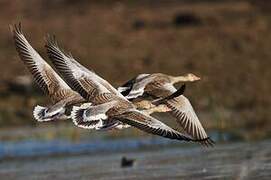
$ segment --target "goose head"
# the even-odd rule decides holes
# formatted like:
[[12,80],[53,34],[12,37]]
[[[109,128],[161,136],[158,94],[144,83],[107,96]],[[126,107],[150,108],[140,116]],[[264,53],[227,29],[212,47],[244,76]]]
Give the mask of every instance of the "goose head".
[[189,73],[185,75],[185,78],[188,80],[186,81],[190,81],[191,82],[200,80],[201,78],[191,73]]

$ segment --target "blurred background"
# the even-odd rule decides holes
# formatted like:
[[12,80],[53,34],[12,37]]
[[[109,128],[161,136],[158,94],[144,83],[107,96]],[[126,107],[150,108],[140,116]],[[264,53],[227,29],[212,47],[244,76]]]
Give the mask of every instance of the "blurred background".
[[[121,0],[117,1],[109,0],[76,0],[16,0],[12,1],[0,0],[0,7],[0,64],[0,139],[2,143],[35,141],[40,143],[58,139],[76,143],[94,138],[103,139],[124,139],[138,137],[146,137],[157,139],[152,136],[131,128],[123,131],[95,132],[75,128],[72,123],[67,121],[47,123],[38,123],[33,119],[32,112],[33,108],[36,104],[47,105],[49,101],[32,82],[30,74],[21,62],[15,49],[8,25],[21,22],[26,37],[37,51],[48,60],[44,46],[44,38],[48,33],[56,35],[60,45],[67,51],[72,52],[73,56],[85,66],[93,69],[116,87],[140,73],[149,73],[160,72],[172,75],[182,75],[186,73],[193,73],[201,77],[202,81],[188,85],[185,94],[191,101],[203,125],[209,133],[218,143],[235,141],[240,142],[259,142],[271,138],[271,73],[270,69],[271,61],[271,1],[265,0],[173,0],[169,1],[145,0]],[[161,144],[168,144],[168,140]]]

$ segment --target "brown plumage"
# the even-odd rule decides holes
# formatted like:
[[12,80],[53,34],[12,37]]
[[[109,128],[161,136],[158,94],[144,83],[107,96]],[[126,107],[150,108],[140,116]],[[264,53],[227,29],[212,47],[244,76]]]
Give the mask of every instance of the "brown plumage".
[[113,90],[106,87],[112,87],[108,82],[104,80],[92,71],[87,71],[84,67],[75,65],[74,61],[76,61],[72,56],[65,53],[59,48],[55,40],[53,42],[49,40],[47,44],[48,53],[55,67],[61,73],[72,89],[80,93],[84,98],[88,100],[89,104],[84,104],[79,107],[74,106],[72,113],[72,118],[75,125],[83,128],[98,129],[103,126],[104,122],[113,120],[117,123],[127,124],[146,132],[168,138],[189,141],[204,141],[207,139],[194,139],[188,136],[186,136],[145,113],[142,112],[136,109],[134,105],[118,92],[114,88]]
[[68,118],[66,110],[68,106],[80,103],[85,101],[79,94],[71,89],[61,78],[50,66],[32,47],[26,39],[22,31],[20,24],[18,25],[11,26],[11,30],[13,37],[16,49],[21,59],[24,63],[32,75],[34,80],[43,91],[50,99],[53,105],[49,107],[36,106],[33,112],[35,119],[39,121],[47,121],[54,120],[60,118],[64,118],[64,119]]
[[[158,101],[162,98],[166,98],[170,96],[178,90],[174,86],[175,83],[182,82],[191,82],[196,81],[201,79],[193,74],[188,74],[184,76],[180,76],[176,77],[160,73],[156,73],[154,74],[142,74],[132,79],[119,88],[118,89],[126,98],[131,100],[135,100],[139,98],[144,98],[151,97],[155,100],[152,102]],[[173,98],[167,99],[164,102],[165,107],[159,108],[161,112],[168,112],[172,114],[176,119],[179,124],[184,130],[187,134],[196,139],[205,139],[207,140],[200,143],[207,145],[213,145],[214,142],[208,137],[197,116],[189,100],[183,95],[178,96]],[[151,113],[152,113],[152,110],[147,110]]]

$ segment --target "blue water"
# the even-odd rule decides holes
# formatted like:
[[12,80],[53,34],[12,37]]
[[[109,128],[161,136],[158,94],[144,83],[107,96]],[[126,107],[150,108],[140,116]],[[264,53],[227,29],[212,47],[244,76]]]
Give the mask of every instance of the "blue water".
[[[271,175],[271,161],[270,152],[271,140],[252,142],[217,143],[214,148],[202,148],[199,144],[176,141],[154,136],[142,138],[131,138],[107,139],[99,137],[94,137],[97,139],[90,139],[82,140],[78,142],[66,140],[25,140],[17,142],[11,142],[9,141],[0,143],[0,177],[4,177],[7,179],[72,179],[158,179],[270,179]],[[230,135],[213,132],[209,133],[216,142],[228,140],[231,141],[236,139],[227,139],[234,137]],[[126,168],[122,168],[121,161],[123,157],[134,160],[133,166]],[[49,155],[62,155],[60,156],[47,156]]]
[[[111,152],[133,150],[137,150],[143,148],[147,148],[157,146],[179,145],[187,143],[174,140],[165,139],[160,137],[153,136],[146,138],[133,138],[111,139],[93,139],[82,141],[76,142],[65,140],[52,140],[48,141],[34,140],[27,140],[16,142],[0,142],[0,159],[14,157],[20,157],[41,156],[59,154],[77,154],[84,153],[107,152]],[[213,140],[218,141],[222,139],[223,141],[228,140],[231,136],[227,134],[223,134],[215,132],[211,133],[210,134]]]
[[29,141],[13,142],[8,142],[0,143],[0,158],[15,157],[19,157],[36,156],[57,154],[66,153],[88,153],[99,152],[118,151],[122,151],[132,149],[137,149],[150,146],[174,144],[179,143],[178,141],[174,141],[161,138],[146,138],[142,139],[128,139],[106,140],[93,140],[76,143],[69,141],[60,140],[46,141],[37,141],[33,140]]

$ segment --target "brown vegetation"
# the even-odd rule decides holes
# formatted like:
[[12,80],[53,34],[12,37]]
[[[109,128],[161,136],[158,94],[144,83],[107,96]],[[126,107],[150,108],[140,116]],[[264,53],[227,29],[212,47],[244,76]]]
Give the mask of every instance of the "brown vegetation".
[[[20,93],[15,94],[7,91],[6,82],[17,76],[29,74],[17,55],[7,26],[13,23],[22,22],[24,31],[34,47],[46,57],[43,38],[48,33],[55,34],[60,43],[66,50],[71,51],[76,58],[85,65],[92,68],[99,74],[116,86],[139,73],[146,72],[160,72],[175,75],[191,72],[202,77],[202,82],[188,85],[186,95],[190,97],[204,124],[209,128],[217,128],[225,130],[251,132],[246,138],[265,137],[271,130],[271,95],[271,73],[270,69],[271,50],[271,43],[270,18],[266,11],[261,12],[261,8],[253,3],[242,1],[222,1],[218,2],[206,1],[191,3],[180,1],[173,1],[169,3],[146,1],[111,1],[107,2],[87,1],[82,0],[76,3],[69,0],[47,1],[43,0],[11,1],[1,1],[0,22],[0,49],[1,53],[0,60],[1,65],[0,70],[0,125],[21,125],[34,123],[31,112],[34,105],[38,102],[45,103],[42,97],[28,93],[24,94]],[[179,23],[182,19],[182,15],[186,15],[184,23]],[[194,23],[185,23],[187,19],[192,19]]]

